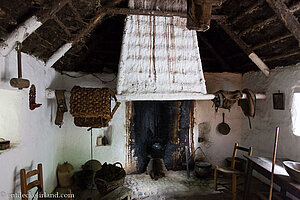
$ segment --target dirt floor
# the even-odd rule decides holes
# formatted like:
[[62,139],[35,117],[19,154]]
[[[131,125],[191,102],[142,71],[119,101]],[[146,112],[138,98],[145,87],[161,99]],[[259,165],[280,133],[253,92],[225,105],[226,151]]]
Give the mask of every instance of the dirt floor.
[[[124,187],[125,186],[132,189],[131,199],[136,200],[202,200],[231,200],[232,196],[230,190],[223,186],[222,185],[218,186],[218,191],[214,191],[214,185],[213,176],[205,178],[197,178],[192,171],[189,179],[187,178],[186,171],[168,171],[165,177],[157,180],[152,180],[149,175],[145,173],[141,174],[136,174],[126,175]],[[72,193],[74,193],[76,200],[93,200],[98,193],[98,192],[95,186],[92,190],[88,189],[83,190],[75,186],[72,189]],[[253,178],[252,182],[250,199],[253,200],[259,199],[256,196],[257,193],[263,191],[268,191],[268,186],[264,184],[257,179]],[[240,185],[239,189],[241,190],[237,195],[237,200],[242,199],[242,195],[243,185]],[[218,182],[222,184],[226,183],[226,178],[220,178]],[[65,189],[58,188],[53,192],[63,193]],[[241,179],[240,182],[244,182]]]

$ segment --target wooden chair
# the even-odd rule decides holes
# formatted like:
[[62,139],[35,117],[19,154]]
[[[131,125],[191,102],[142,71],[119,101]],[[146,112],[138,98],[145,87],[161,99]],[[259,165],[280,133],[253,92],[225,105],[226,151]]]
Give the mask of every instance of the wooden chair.
[[246,174],[248,165],[248,161],[246,161],[246,165],[245,170],[244,172],[240,171],[239,171],[234,167],[236,167],[237,153],[238,150],[240,150],[248,153],[249,156],[252,156],[252,147],[247,148],[239,146],[238,143],[235,143],[232,159],[231,166],[230,168],[221,168],[216,165],[214,171],[214,186],[216,191],[217,189],[217,185],[218,173],[220,172],[226,175],[226,174],[231,176],[232,178],[232,199],[235,200],[236,200],[237,186],[237,177],[239,176],[243,176]]
[[[42,193],[44,192],[43,183],[43,177],[42,168],[42,164],[38,164],[38,168],[34,170],[30,171],[26,173],[25,169],[21,169],[20,172],[20,178],[21,188],[22,200],[28,200],[28,191],[35,187],[39,188],[38,189],[38,194]],[[27,179],[36,175],[37,175],[37,180],[27,183]]]

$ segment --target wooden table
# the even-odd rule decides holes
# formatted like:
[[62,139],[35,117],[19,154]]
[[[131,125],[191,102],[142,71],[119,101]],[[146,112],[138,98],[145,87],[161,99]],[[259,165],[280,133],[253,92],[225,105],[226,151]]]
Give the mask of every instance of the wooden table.
[[[249,199],[249,194],[253,169],[267,178],[270,179],[271,175],[272,161],[270,158],[259,157],[255,157],[246,155],[243,157],[247,158],[248,162],[248,166],[244,194],[244,198],[242,199],[246,200]],[[286,196],[286,192],[288,192],[296,197],[300,198],[300,183],[298,183],[290,179],[289,175],[287,173],[282,164],[283,159],[277,159],[282,161],[276,161],[274,172],[274,183],[278,185],[281,189],[280,191],[282,195]]]

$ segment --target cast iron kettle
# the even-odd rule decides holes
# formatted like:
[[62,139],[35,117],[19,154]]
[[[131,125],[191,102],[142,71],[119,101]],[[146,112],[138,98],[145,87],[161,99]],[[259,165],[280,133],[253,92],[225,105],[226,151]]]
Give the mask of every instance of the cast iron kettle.
[[217,128],[218,132],[224,135],[227,135],[230,131],[231,129],[227,123],[225,123],[224,118],[225,120],[225,115],[224,113],[222,114],[223,118],[223,122],[219,124],[218,124]]

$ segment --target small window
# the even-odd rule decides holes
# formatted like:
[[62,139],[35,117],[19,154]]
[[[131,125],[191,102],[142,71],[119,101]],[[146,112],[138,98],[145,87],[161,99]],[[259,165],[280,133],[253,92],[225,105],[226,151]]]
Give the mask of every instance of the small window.
[[294,134],[298,136],[300,136],[300,92],[294,92],[292,104],[291,114],[292,118],[292,129]]

